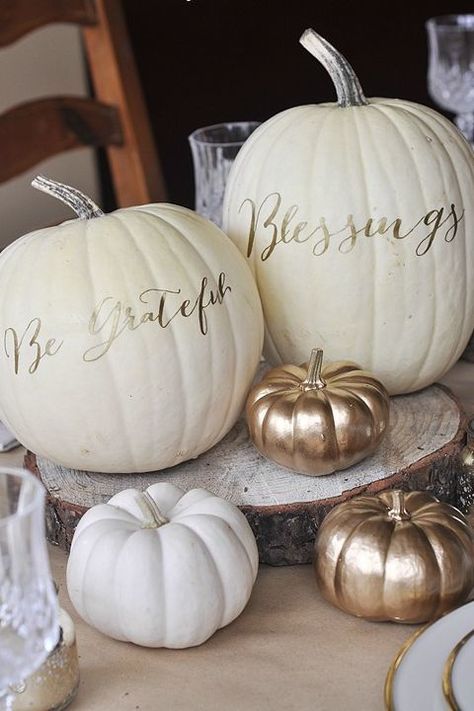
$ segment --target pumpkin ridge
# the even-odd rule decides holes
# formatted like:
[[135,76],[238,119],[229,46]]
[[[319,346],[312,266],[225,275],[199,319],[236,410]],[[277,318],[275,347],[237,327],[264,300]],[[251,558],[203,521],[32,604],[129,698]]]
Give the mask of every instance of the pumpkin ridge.
[[[421,526],[412,518],[409,522],[414,526],[429,545],[429,549],[430,553],[436,564],[436,568],[438,572],[438,582],[439,580],[438,590],[444,591],[445,587],[444,580],[444,576],[442,568],[440,565],[437,555],[430,538],[422,526]],[[433,612],[429,617],[431,618],[436,612],[438,610],[441,603],[441,595],[439,592],[438,594]]]
[[376,380],[374,377],[369,374],[369,371],[357,371],[352,375],[348,373],[332,380],[335,386],[339,387],[341,385],[349,387],[361,385],[365,387],[370,387],[380,392],[381,387],[381,382]]
[[[395,201],[395,214],[399,215],[403,213],[403,206],[400,201],[399,190],[398,192],[396,182],[394,179],[391,172],[385,170],[383,160],[379,160],[379,164],[384,172],[386,177],[389,188],[388,192]],[[385,100],[380,100],[380,102],[376,102],[371,104],[386,123],[388,132],[390,132],[394,127],[394,122],[390,113],[385,110],[388,105],[388,109],[392,108],[392,104],[386,104]],[[404,301],[403,310],[405,314],[407,311],[406,296],[404,288],[399,295],[398,298],[403,297]],[[395,125],[395,130],[404,146],[406,149],[406,144],[397,127]],[[420,185],[421,181],[417,173],[418,184]],[[404,385],[403,390],[404,392],[408,389],[406,385]],[[402,335],[399,330],[399,338]],[[376,155],[378,156],[378,151],[375,151]],[[400,391],[400,386],[397,390]]]
[[[157,219],[164,229],[159,233],[165,243],[167,248],[181,268],[181,276],[192,289],[193,287],[187,270],[184,265],[175,248],[175,242],[185,242],[193,251],[198,258],[201,265],[204,265],[205,271],[208,271],[207,266],[196,248],[178,228],[174,224],[167,222],[163,217],[156,215]],[[181,460],[177,454],[182,451],[183,446],[189,426],[188,407],[181,407],[181,426],[176,429],[176,435],[173,443],[176,453],[174,457],[176,465]],[[181,350],[178,345],[178,339],[173,329],[168,329],[173,342],[173,349],[175,357],[179,365],[179,370],[180,376],[179,380],[180,394],[179,398],[182,403],[186,403],[185,378],[183,377],[187,370],[184,366],[183,356]],[[213,356],[211,351],[211,365],[210,370],[211,384],[211,392],[214,393],[213,368]],[[168,227],[174,238],[170,239],[167,233]],[[195,436],[193,439],[193,447],[195,447]],[[145,212],[151,217],[153,213]],[[174,388],[177,383],[173,383]]]
[[160,576],[160,584],[161,582],[160,591],[161,597],[163,610],[162,617],[162,639],[166,641],[168,633],[167,616],[168,618],[167,601],[166,588],[166,584],[165,577],[163,573],[164,567],[164,552],[161,537],[158,533],[159,529],[157,529],[156,534],[156,543],[159,547],[159,555],[161,563],[161,569],[162,573]]
[[327,387],[325,387],[311,394],[311,390],[309,396],[316,396],[322,400],[330,414],[330,419],[328,424],[331,430],[331,434],[326,436],[328,440],[332,442],[335,451],[333,457],[337,462],[340,458],[340,451],[339,440],[337,435],[337,431],[331,399]]
[[117,580],[123,567],[122,558],[124,555],[128,545],[131,541],[134,535],[142,536],[145,531],[149,534],[153,535],[153,544],[154,550],[161,564],[155,568],[162,571],[159,576],[160,584],[160,600],[163,606],[161,639],[166,641],[166,618],[167,620],[166,609],[167,602],[166,593],[166,586],[163,571],[163,563],[164,559],[162,542],[159,533],[161,527],[154,529],[147,529],[140,527],[128,538],[122,547],[115,564],[113,589],[115,606],[117,613],[117,617],[123,637],[127,642],[131,642],[129,634],[125,634],[124,629],[122,611],[122,602],[119,596],[121,586]]
[[[209,561],[214,572],[214,578],[217,582],[219,591],[220,608],[218,618],[219,616],[220,622],[215,629],[218,629],[224,625],[226,601],[225,587],[217,564],[212,554],[205,541],[201,536],[193,527],[189,526],[184,523],[174,520],[172,524],[186,529],[197,540],[200,547],[208,561]],[[218,516],[215,516],[219,521],[225,524],[226,522]],[[233,529],[229,525],[229,529],[234,533]]]
[[[275,130],[275,134],[270,145],[270,151],[267,146],[266,155],[260,170],[255,188],[255,194],[256,196],[261,194],[260,188],[262,179],[265,172],[265,164],[269,162],[273,157],[273,149],[287,129],[287,125],[285,120],[286,116],[286,111],[276,115],[282,119],[281,123],[283,124],[279,131]],[[251,256],[252,262],[254,266],[255,278],[257,285],[259,282],[259,271],[257,267],[264,268],[264,264],[259,258],[258,250],[259,244],[258,235],[255,235],[255,242],[253,252]],[[265,316],[264,301],[262,296],[262,306]],[[238,175],[233,174],[234,183]],[[279,123],[279,121],[275,121],[275,125]],[[247,254],[247,249],[244,253]],[[272,340],[272,344],[274,344],[273,339]],[[269,329],[266,330],[270,333]]]
[[[232,426],[233,422],[229,420],[229,412],[232,407],[235,393],[235,375],[238,371],[238,363],[237,359],[238,353],[237,343],[234,331],[234,324],[230,314],[230,311],[226,304],[223,304],[223,311],[226,318],[232,341],[232,353],[233,361],[231,370],[231,388],[229,385],[225,412],[222,417],[222,425],[212,443],[211,447],[222,438]],[[212,396],[216,388],[214,376],[214,356],[213,339],[215,342],[214,329],[210,328],[207,334],[209,341],[208,350],[210,351],[211,365],[210,369],[211,385],[209,396],[209,401],[206,409],[211,409],[212,401]],[[193,252],[200,261],[205,272],[211,273],[211,268],[201,255],[194,244],[192,233],[178,232],[182,240],[184,239]],[[215,273],[214,272],[209,280],[216,283]],[[222,394],[222,389],[218,394],[219,398]],[[181,451],[182,441],[181,439],[179,448]],[[187,270],[184,270],[189,281]]]
[[273,375],[269,374],[264,376],[260,382],[265,382],[270,384],[273,386],[283,386],[288,389],[298,388],[300,384],[302,379],[296,375],[288,372],[287,370],[282,373],[276,373]]
[[[434,514],[436,517],[436,513],[433,507],[429,505],[424,505],[421,510],[416,511],[416,519],[429,520]],[[469,526],[463,520],[463,519],[454,512],[452,512],[448,509],[439,509],[451,520],[455,520],[463,529],[470,530]],[[441,505],[445,502],[439,502]]]
[[[421,116],[404,110],[403,114],[409,113],[411,118],[411,124],[423,140],[425,139],[425,129],[431,132],[432,130],[428,123]],[[436,260],[433,253],[431,258],[433,285],[433,298],[434,306],[432,313],[436,312],[437,297],[439,288],[439,271]],[[441,177],[444,193],[448,196],[447,184],[445,175],[446,171],[442,169],[438,153],[434,152],[438,168],[438,173]],[[442,149],[452,169],[453,174],[456,178],[456,173],[450,153],[447,151],[443,141],[439,141]],[[458,342],[454,342],[454,348],[451,346],[451,354],[448,360],[450,364],[455,363],[453,357],[458,349]],[[464,258],[461,260],[464,266],[465,274],[465,279],[467,275],[466,268],[466,256],[465,251],[467,243],[463,242]],[[467,288],[464,293],[463,319],[465,319],[466,313],[466,308]],[[433,340],[436,329],[437,319],[433,318],[433,323],[432,334]],[[460,188],[459,181],[456,179],[457,186],[457,190],[460,194]],[[425,205],[427,204],[425,196],[423,196]],[[423,369],[422,367],[419,372],[419,376]],[[414,160],[416,170],[418,167]],[[422,365],[424,365],[426,359],[424,359]],[[462,331],[464,331],[464,323]],[[461,193],[461,199],[463,198]]]
[[[458,534],[458,532],[449,525],[449,521],[448,520],[442,523],[438,521],[434,522],[429,522],[432,526],[432,532],[435,537],[441,539],[448,533],[454,545],[461,546],[463,545],[462,536]],[[431,548],[433,549],[439,571],[440,585],[440,590],[441,590],[436,608],[435,616],[438,616],[442,610],[442,598],[447,586],[446,583],[446,578],[444,570],[443,561],[438,559],[438,557],[431,541],[431,537],[426,530],[421,528],[415,521],[415,525],[422,530],[427,540],[429,540]]]
[[[235,382],[234,377],[237,370],[237,364],[235,360],[231,369],[232,377],[232,387],[228,387],[228,394],[226,407],[224,416],[222,418],[222,425],[213,443],[214,444],[222,438],[228,422],[229,412],[232,405],[235,388]],[[210,357],[211,361],[210,368],[211,387],[209,393],[209,400],[205,410],[211,409],[213,401],[213,394],[215,391],[214,366],[213,329],[209,329],[207,335],[209,338],[208,350],[210,351]],[[198,251],[192,240],[192,235],[182,232],[181,234],[193,252],[199,259],[203,267],[205,272],[211,272],[210,268]],[[235,336],[232,321],[230,317],[229,310],[225,304],[224,309],[232,339],[232,352],[235,359],[237,350]],[[184,434],[180,441],[179,450],[181,450]],[[212,277],[215,283],[215,275],[213,272]],[[223,391],[219,391],[218,396],[220,397]],[[185,270],[187,276],[187,271]]]
[[366,383],[365,377],[372,377],[369,375],[369,371],[365,371],[367,374],[367,376],[363,375],[364,371],[359,370],[355,371],[346,370],[342,372],[337,374],[329,374],[331,375],[324,374],[329,383],[335,386],[339,386],[340,383],[362,382]]
[[289,387],[283,389],[268,391],[268,388],[265,392],[254,394],[254,401],[253,406],[257,405],[263,400],[269,398],[284,397],[282,396],[289,397],[294,396],[298,397],[300,394],[296,389],[296,388]]
[[469,525],[457,518],[448,514],[442,524],[437,517],[430,517],[424,516],[420,519],[416,516],[416,521],[423,525],[429,524],[427,525],[441,526],[448,530],[458,541],[467,538],[469,542],[473,540],[472,531]]
[[[271,341],[273,350],[277,355],[280,361],[284,360],[280,354],[280,347],[274,338],[267,321],[264,304],[264,292],[261,285],[261,272],[266,266],[265,262],[261,261],[258,255],[258,241],[256,237],[255,245],[252,256],[255,272],[255,278],[260,291],[262,289],[262,305],[264,309],[265,326],[267,334]],[[284,121],[284,126],[273,138],[269,146],[267,144],[263,164],[259,172],[255,194],[256,196],[262,193],[260,187],[265,175],[265,164],[270,162],[276,152],[274,149],[286,131],[292,132],[292,128]],[[331,112],[327,111],[318,126],[318,129],[315,135],[312,133],[311,139],[314,143],[314,148],[311,152],[313,156],[313,160],[311,170],[312,173],[319,160],[319,143],[323,132],[327,125]],[[308,118],[308,123],[312,124],[314,106],[309,105],[307,106],[297,107],[298,111],[301,109],[302,119]],[[286,119],[286,111],[278,114]],[[294,109],[289,109],[288,112],[296,111]]]
[[[387,511],[385,517],[387,521],[392,527],[392,531],[390,535],[388,545],[385,549],[383,561],[383,566],[382,570],[385,571],[387,570],[387,562],[389,557],[389,553],[392,546],[393,539],[398,521],[389,517]],[[382,592],[382,607],[383,607],[385,616],[388,616],[385,612],[386,586],[388,585],[388,581],[386,576],[384,573],[383,577]]]
[[[201,513],[191,513],[184,515],[179,518],[186,518],[186,516],[209,518],[215,519],[220,522],[227,526],[227,527],[232,533],[233,538],[237,541],[244,552],[245,553],[245,557],[248,563],[250,577],[254,580],[253,568],[249,553],[246,547],[240,537],[229,522],[229,521],[215,513],[203,512]],[[225,500],[221,500],[226,503],[230,503]],[[211,497],[214,498],[219,498],[217,497]]]
[[[260,436],[262,447],[266,447],[267,433],[266,434],[267,425],[267,421],[272,411],[279,403],[279,399],[275,398],[275,401],[271,402],[265,411],[262,421],[259,428],[257,428],[257,435],[260,430]],[[299,393],[295,392],[297,401]]]
[[[315,135],[313,133],[315,128],[312,128],[311,139],[313,145],[312,154],[312,159],[310,163],[308,179],[308,183],[314,190],[314,186],[319,186],[319,181],[313,176],[317,176],[320,169],[320,144],[323,143],[324,131],[327,130],[327,126],[331,115],[331,110],[327,110],[319,124],[319,129]],[[313,122],[314,109],[318,107],[314,104],[309,112],[308,110],[309,124]]]
[[[96,287],[96,282],[93,276],[93,270],[92,266],[96,260],[91,258],[91,247],[96,241],[90,238],[93,236],[89,234],[89,222],[85,221],[84,226],[87,228],[83,239],[79,241],[81,252],[81,256],[86,269],[87,281],[89,285],[88,293],[90,296],[90,306],[87,311],[92,314],[98,303]],[[112,382],[112,386],[113,396],[115,400],[115,409],[119,415],[122,431],[125,431],[125,424],[122,411],[119,405],[118,395],[115,385],[115,380],[111,368],[107,368],[107,376]],[[112,258],[111,263],[117,261]],[[87,417],[84,421],[87,422]]]
[[[364,399],[362,399],[358,393],[349,388],[344,388],[343,392],[341,389],[341,396],[344,400],[344,396],[348,393],[350,393],[356,401],[357,405],[362,406],[366,416],[368,413],[371,423],[371,435],[370,437],[372,441],[376,434],[374,426],[376,423],[373,412],[371,408]],[[332,388],[332,392],[339,397],[339,388]],[[334,435],[336,435],[337,430],[335,422],[333,416],[334,428]],[[328,398],[330,402],[330,394],[328,394]],[[332,403],[331,405],[331,414],[332,412]],[[338,448],[338,455],[339,453],[339,446]]]
[[[413,369],[413,374],[404,387],[404,391],[411,391],[418,380],[420,380],[423,369],[428,361],[432,343],[434,339],[433,335],[435,331],[436,293],[436,278],[435,276],[436,264],[431,251],[430,256],[430,263],[432,267],[430,271],[434,305],[430,311],[431,315],[431,338],[426,340],[425,352],[419,357],[419,361]],[[383,104],[376,104],[377,108],[386,118],[390,124],[392,131],[396,132],[403,146],[407,157],[409,156],[413,168],[411,172],[416,178],[421,199],[420,201],[426,210],[427,203],[426,196],[416,156],[417,152],[410,149],[410,144],[398,121],[394,121],[390,115],[385,109],[388,107]],[[406,113],[402,105],[389,105],[389,109],[398,117],[406,121]],[[406,295],[403,289],[404,299],[404,311],[407,312]]]
[[[446,125],[439,119],[439,115],[435,112],[431,113],[424,109],[428,107],[422,107],[418,110],[424,118],[419,119],[430,131],[436,135],[439,141],[445,157],[449,162],[463,206],[465,204],[463,188],[461,183],[458,179],[456,170],[451,152],[446,149],[445,141],[440,140],[436,131],[434,131],[427,119],[431,119],[437,127],[442,129],[446,134]],[[464,239],[463,244],[463,257],[462,261],[464,272],[464,283],[468,284],[467,267],[467,243]],[[464,307],[462,313],[462,333],[465,333],[465,324],[468,312],[467,305],[468,289],[464,289]],[[455,350],[449,365],[446,369],[446,372],[457,359],[457,355],[458,345]],[[471,165],[467,160],[464,151],[460,151],[467,168],[473,173]],[[444,187],[446,184],[444,171],[440,168],[439,172],[442,176]],[[414,112],[409,109],[406,110],[413,116]],[[439,157],[437,156],[438,165],[440,165]],[[448,194],[447,190],[444,191]]]
[[[116,411],[120,419],[123,433],[128,431],[126,414],[121,406],[119,393],[121,389],[117,386],[120,381],[120,379],[114,371],[114,365],[115,359],[109,359],[109,366],[107,370],[113,384],[112,390],[116,404]],[[130,232],[126,226],[118,216],[113,213],[104,216],[104,218],[110,218],[114,221],[118,233],[125,237],[126,243],[129,240]],[[137,453],[134,449],[131,437],[126,437],[122,440],[126,442],[127,452],[133,465],[133,470],[136,471],[138,462]],[[92,277],[92,273],[91,264],[95,264],[95,260],[90,260],[90,244],[92,244],[92,239],[88,239],[86,234],[87,251],[86,252],[89,283],[96,284]],[[119,283],[125,284],[127,293],[130,292],[127,280],[127,272],[120,267],[119,260],[115,259],[112,263],[121,276]],[[94,286],[92,292],[94,299],[96,299]],[[95,309],[97,301],[95,301],[93,307]]]
[[[232,349],[231,349],[233,360],[232,366],[230,369],[232,381],[228,388],[228,394],[224,417],[222,417],[222,426],[213,443],[220,441],[234,423],[229,421],[229,413],[232,407],[235,393],[235,377],[239,370],[238,356],[239,352],[237,345],[237,340],[234,328],[234,322],[231,317],[230,310],[225,303],[220,305],[224,307],[223,312],[226,318],[232,341]],[[215,342],[214,329],[209,329],[208,334],[210,340],[209,347],[211,358],[211,386],[210,393],[214,393],[215,389],[214,370],[214,356],[213,339]],[[204,260],[194,245],[192,238],[193,234],[182,233],[188,244],[196,255],[201,261],[205,270],[211,272],[210,266]],[[215,272],[212,275],[213,285],[217,284]],[[212,405],[212,397],[210,394],[210,400],[207,407],[210,409]],[[218,396],[221,397],[223,391],[219,391]],[[232,242],[232,248],[236,249]]]
[[[84,617],[90,626],[95,626],[95,621],[94,616],[89,614],[86,598],[88,597],[86,585],[81,585],[81,606],[84,613]],[[88,568],[92,558],[95,553],[95,548],[97,541],[94,541],[89,550],[86,562],[82,570],[82,580],[88,580]],[[113,568],[113,575],[115,580],[119,560],[122,552],[127,543],[137,531],[132,528],[128,533],[120,549],[120,552]],[[101,544],[109,537],[114,536],[120,529],[114,528],[102,534],[99,540]],[[124,634],[119,613],[118,618],[122,636],[122,640],[127,640],[127,635]],[[120,586],[113,585],[112,593],[115,599],[116,592]],[[96,523],[100,523],[101,520],[91,523],[91,528]]]
[[[112,505],[111,508],[116,509],[126,514],[129,518],[128,520],[123,518],[116,518],[112,513],[99,519],[94,519],[89,523],[84,520],[84,525],[80,530],[80,534],[84,530],[92,528],[98,523],[105,521],[108,523],[112,523],[116,524],[119,522],[132,527],[131,530],[136,526],[140,526],[141,521],[134,514],[119,506]],[[109,506],[109,504],[102,504],[102,506]],[[84,515],[81,520],[81,522],[84,518],[85,514]],[[87,514],[90,508],[86,513]]]
[[[363,147],[363,127],[367,123],[361,124],[363,117],[358,111],[354,111],[353,115],[355,130],[356,143],[358,150],[358,159],[356,163],[358,167],[359,180],[356,182],[362,181],[363,186],[362,193],[364,198],[366,214],[371,215],[371,200],[369,196],[369,183],[365,168],[365,159],[364,157],[367,152],[367,145],[373,149],[371,153],[377,153],[374,143],[370,139],[371,131],[366,131],[368,138],[367,144]],[[371,249],[367,250],[370,255],[370,266],[364,265],[366,272],[372,275],[370,281],[372,285],[371,302],[371,314],[367,322],[370,331],[368,335],[368,342],[374,346],[371,350],[369,367],[372,369],[375,355],[375,351],[377,344],[376,331],[378,302],[377,295],[377,266],[378,242],[372,242]]]
[[[364,405],[366,411],[369,415],[371,422],[371,439],[373,440],[377,438],[378,432],[376,427],[378,418],[377,418],[372,406],[366,400],[362,395],[362,394],[355,389],[351,387],[344,387],[344,392],[351,393],[358,402],[359,403]],[[373,394],[377,394],[382,401],[380,389],[374,388],[376,392]]]
[[[194,254],[196,260],[201,266],[202,275],[215,282],[215,274],[211,275],[211,268],[194,244],[193,239],[193,234],[183,227],[179,229],[171,222],[167,222],[164,218],[148,210],[139,211],[161,222],[166,228],[161,234],[168,250],[175,258],[176,262],[180,264],[182,275],[192,291],[196,287],[191,281],[189,273],[182,259],[176,251],[174,243],[181,243]],[[232,406],[235,393],[235,374],[238,364],[234,362],[231,369],[232,377],[232,387],[229,387],[225,414],[222,418],[223,424],[209,446],[213,445],[222,438],[224,428],[230,429],[233,423],[229,423],[229,411]],[[210,409],[215,391],[214,366],[213,329],[209,329],[207,336],[210,340],[206,347],[210,355],[211,364],[208,372],[211,380],[211,386],[209,390],[209,398],[206,407],[202,410],[206,411]],[[179,429],[179,438],[176,448],[177,452],[181,453],[189,425],[188,408],[184,407],[182,411],[185,425]],[[180,365],[180,374],[186,373],[187,369],[183,365],[183,359],[180,354],[176,337],[172,329],[170,329],[174,340],[174,350]],[[237,350],[235,337],[230,316],[229,310],[224,303],[224,310],[231,333],[233,345],[232,352],[234,356]],[[182,389],[181,394],[183,403],[186,399],[186,393]],[[167,231],[172,232],[174,238],[170,239]],[[190,211],[189,217],[194,217],[194,213]]]
[[[149,256],[141,249],[135,230],[127,230],[133,242],[140,254],[141,262],[150,278],[150,284],[155,284],[155,276],[152,269]],[[153,370],[156,354],[151,352],[151,342],[144,339],[140,339],[140,348],[146,348],[145,357],[141,359],[141,362],[145,361],[150,378],[150,382],[153,382]],[[147,416],[146,421],[150,435],[149,441],[154,442],[153,433],[159,430],[160,424],[157,420],[156,408],[148,408],[148,418]],[[136,211],[140,213],[140,218],[143,219],[142,215],[151,216],[147,211]],[[150,221],[150,227],[154,227],[154,223]],[[142,424],[143,427],[143,419]]]
[[341,577],[342,573],[341,568],[345,562],[345,556],[356,533],[360,533],[360,530],[371,517],[365,517],[357,523],[346,538],[341,548],[335,565],[333,578],[334,582],[334,589],[335,595],[341,609],[345,609],[345,598],[342,585]]

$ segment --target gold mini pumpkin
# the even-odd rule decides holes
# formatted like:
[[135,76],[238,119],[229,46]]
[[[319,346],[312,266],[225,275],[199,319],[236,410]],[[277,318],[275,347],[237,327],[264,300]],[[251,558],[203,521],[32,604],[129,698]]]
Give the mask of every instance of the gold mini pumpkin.
[[300,366],[284,365],[272,369],[252,388],[247,399],[246,412],[250,436],[258,450],[266,457],[290,469],[309,475],[325,475],[352,465],[374,452],[386,431],[389,418],[389,397],[385,388],[376,378],[353,363],[344,361],[331,363],[322,368],[323,353],[322,349],[313,349],[309,363]]
[[317,581],[322,594],[329,602],[348,613],[371,620],[420,623],[437,617],[464,601],[470,593],[474,583],[473,534],[468,522],[459,510],[426,492],[403,492],[396,489],[373,496],[362,495],[338,505],[325,518],[316,537],[314,564]]

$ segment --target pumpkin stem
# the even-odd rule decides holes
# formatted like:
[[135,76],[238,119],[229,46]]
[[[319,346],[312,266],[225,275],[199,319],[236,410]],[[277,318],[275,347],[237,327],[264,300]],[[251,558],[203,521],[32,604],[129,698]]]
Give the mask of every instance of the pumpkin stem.
[[392,507],[388,512],[388,516],[392,519],[396,521],[400,521],[409,520],[411,517],[407,510],[405,506],[404,493],[402,490],[392,490]]
[[53,180],[42,175],[38,175],[32,180],[31,185],[35,188],[48,194],[60,200],[73,210],[80,219],[90,219],[95,217],[99,217],[104,215],[103,211],[87,196],[77,189]]
[[358,79],[352,67],[342,54],[336,49],[326,40],[310,28],[304,31],[300,38],[300,42],[324,67],[328,72],[335,86],[339,107],[361,106],[369,104],[365,97]]
[[305,391],[324,388],[327,384],[321,375],[321,371],[323,359],[323,350],[319,348],[312,350],[307,370],[307,374],[305,380],[301,382],[300,388]]
[[144,513],[147,517],[151,514],[151,521],[147,522],[144,526],[144,528],[157,528],[163,525],[168,523],[169,521],[161,512],[159,508],[154,500],[147,490],[142,493],[141,502],[144,503],[146,510]]

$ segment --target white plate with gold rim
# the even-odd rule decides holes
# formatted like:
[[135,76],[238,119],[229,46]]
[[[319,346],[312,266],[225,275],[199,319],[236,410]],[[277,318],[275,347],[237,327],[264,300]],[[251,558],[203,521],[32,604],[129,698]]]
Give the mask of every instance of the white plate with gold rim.
[[444,667],[443,678],[443,691],[449,708],[457,710],[471,709],[474,708],[474,629],[471,629],[456,645],[449,655]]
[[[399,651],[388,672],[385,687],[385,706],[392,711],[446,711],[457,707],[449,705],[443,692],[443,676],[447,659],[458,642],[474,628],[474,601],[471,601],[432,623],[418,630]],[[474,686],[469,678],[473,676],[472,665],[470,675],[463,672],[470,657],[466,658],[458,668],[465,653],[469,653],[473,648],[471,644],[466,644],[458,654],[452,670],[453,688],[460,707],[463,711],[474,709]]]

